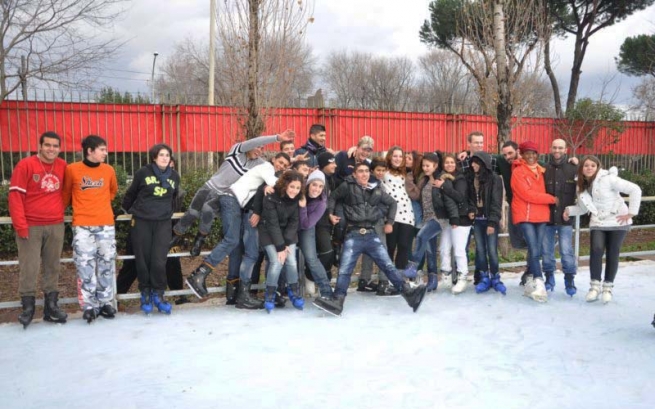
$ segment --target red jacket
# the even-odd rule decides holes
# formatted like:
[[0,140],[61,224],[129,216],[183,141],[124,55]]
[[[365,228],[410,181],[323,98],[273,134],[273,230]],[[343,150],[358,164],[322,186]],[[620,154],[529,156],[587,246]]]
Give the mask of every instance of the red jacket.
[[538,165],[536,173],[527,166],[526,162],[522,159],[518,159],[513,162],[512,167],[511,185],[513,196],[511,207],[513,224],[517,224],[522,222],[539,223],[550,221],[550,210],[549,205],[555,203],[555,197],[546,193],[544,176],[545,170],[542,166]]

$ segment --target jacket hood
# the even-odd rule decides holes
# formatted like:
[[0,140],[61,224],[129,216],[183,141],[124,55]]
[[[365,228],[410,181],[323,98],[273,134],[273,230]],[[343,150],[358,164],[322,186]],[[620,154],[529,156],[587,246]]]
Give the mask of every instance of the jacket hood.
[[492,164],[492,159],[490,154],[486,152],[482,151],[479,151],[472,154],[471,159],[476,158],[480,159],[484,164],[488,171],[493,171]]

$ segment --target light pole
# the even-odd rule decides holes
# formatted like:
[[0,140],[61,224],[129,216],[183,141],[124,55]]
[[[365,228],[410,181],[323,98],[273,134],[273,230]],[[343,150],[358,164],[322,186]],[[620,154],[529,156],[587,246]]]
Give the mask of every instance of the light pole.
[[151,88],[152,86],[151,93],[151,103],[155,103],[155,91],[154,76],[156,60],[158,55],[158,52],[154,52],[153,64],[152,68],[151,79]]

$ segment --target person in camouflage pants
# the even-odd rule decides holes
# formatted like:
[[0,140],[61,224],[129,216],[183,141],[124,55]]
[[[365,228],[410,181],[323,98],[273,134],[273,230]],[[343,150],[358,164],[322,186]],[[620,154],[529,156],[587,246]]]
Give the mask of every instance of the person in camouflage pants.
[[83,311],[91,308],[99,310],[101,306],[111,303],[114,296],[113,292],[112,281],[115,274],[116,244],[115,239],[115,226],[74,226],[73,255],[78,275],[78,300]]

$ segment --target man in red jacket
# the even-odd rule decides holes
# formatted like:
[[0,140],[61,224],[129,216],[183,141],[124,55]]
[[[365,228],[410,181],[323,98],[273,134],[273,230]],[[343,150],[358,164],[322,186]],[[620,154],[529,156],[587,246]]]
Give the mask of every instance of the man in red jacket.
[[19,161],[12,174],[9,191],[9,210],[16,236],[20,269],[19,290],[23,310],[18,319],[25,329],[31,322],[34,315],[37,278],[42,262],[44,273],[42,288],[45,296],[44,311],[44,320],[59,323],[65,323],[68,315],[57,307],[58,295],[58,283],[60,268],[60,259],[64,237],[64,211],[62,192],[66,162],[58,157],[60,150],[60,136],[53,132],[45,132],[39,138],[39,149],[37,154]]

